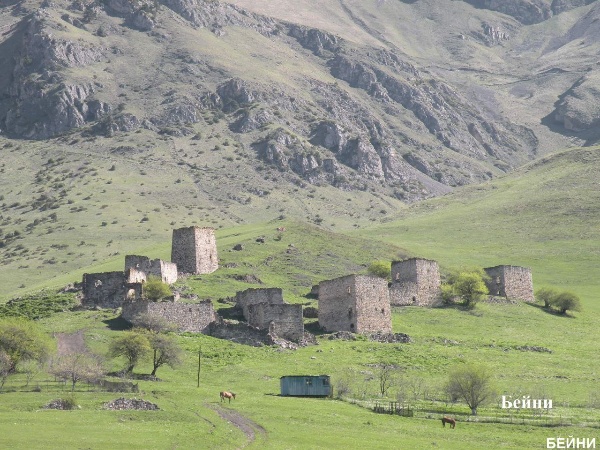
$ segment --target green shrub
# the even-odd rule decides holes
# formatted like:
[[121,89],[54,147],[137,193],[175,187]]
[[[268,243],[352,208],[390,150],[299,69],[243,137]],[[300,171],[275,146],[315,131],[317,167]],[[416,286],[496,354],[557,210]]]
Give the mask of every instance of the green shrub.
[[390,279],[391,275],[391,262],[387,261],[373,261],[369,266],[367,270],[369,274],[377,277],[386,279]]

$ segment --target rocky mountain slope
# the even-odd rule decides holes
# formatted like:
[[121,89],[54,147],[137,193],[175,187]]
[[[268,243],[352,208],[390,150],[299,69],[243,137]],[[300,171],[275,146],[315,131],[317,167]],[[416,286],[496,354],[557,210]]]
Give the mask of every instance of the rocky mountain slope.
[[[289,17],[279,17],[268,1],[225,3],[197,0],[83,2],[79,0],[36,3],[30,0],[3,6],[2,16],[0,125],[4,134],[9,138],[42,140],[75,132],[104,137],[146,129],[158,136],[194,136],[216,120],[226,120],[229,136],[255,152],[255,158],[278,168],[291,179],[298,177],[310,183],[326,183],[345,190],[364,189],[372,183],[383,186],[384,193],[409,201],[446,192],[450,187],[484,180],[574,140],[594,141],[599,111],[593,106],[597,83],[584,49],[574,65],[561,68],[558,55],[565,46],[595,47],[597,42],[584,41],[586,36],[595,36],[600,8],[577,1],[441,2],[364,2],[340,1],[339,9],[358,31],[354,40],[311,26],[310,19],[292,23],[295,9],[306,7],[305,2],[285,2]],[[543,42],[520,41],[542,22],[557,21],[568,14],[572,26],[561,24],[567,33],[556,32],[553,23],[542,29]],[[417,56],[405,44],[417,27],[420,46],[429,48]],[[434,22],[435,33],[419,25],[420,21]],[[444,7],[456,9],[450,18],[441,16]],[[387,20],[408,11],[410,20]],[[460,30],[455,22],[463,17],[469,29]],[[536,92],[543,77],[543,96]],[[548,111],[550,99],[555,101],[554,110]],[[360,33],[371,37],[361,41]]]

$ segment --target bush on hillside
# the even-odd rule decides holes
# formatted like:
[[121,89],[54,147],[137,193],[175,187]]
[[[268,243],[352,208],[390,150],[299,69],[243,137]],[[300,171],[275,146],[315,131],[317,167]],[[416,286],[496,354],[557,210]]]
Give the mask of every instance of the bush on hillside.
[[149,300],[156,302],[161,300],[172,295],[171,289],[168,284],[162,282],[161,278],[156,276],[150,276],[147,281],[143,285],[143,297]]
[[391,262],[387,261],[373,261],[369,266],[367,270],[370,275],[385,279],[390,279],[391,275]]

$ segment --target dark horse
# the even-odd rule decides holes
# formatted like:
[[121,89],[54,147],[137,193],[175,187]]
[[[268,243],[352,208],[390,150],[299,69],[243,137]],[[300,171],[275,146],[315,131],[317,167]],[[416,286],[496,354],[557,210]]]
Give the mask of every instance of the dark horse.
[[443,417],[441,420],[444,427],[445,427],[446,423],[450,424],[450,426],[453,430],[455,428],[456,424],[456,420],[452,418],[447,417]]
[[226,391],[222,391],[221,393],[220,391],[220,396],[221,402],[225,401],[225,399],[229,399],[229,403],[230,403],[232,398],[234,399],[236,398],[236,394],[235,393],[231,393]]

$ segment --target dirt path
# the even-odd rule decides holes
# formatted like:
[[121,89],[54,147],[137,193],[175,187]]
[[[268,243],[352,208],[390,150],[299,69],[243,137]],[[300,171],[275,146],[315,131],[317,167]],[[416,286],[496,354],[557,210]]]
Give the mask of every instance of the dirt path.
[[212,409],[219,414],[221,418],[227,421],[242,431],[246,436],[248,440],[245,445],[239,448],[244,448],[252,443],[256,438],[257,433],[263,436],[266,436],[266,431],[262,426],[251,420],[235,410],[226,408],[220,405],[210,404],[205,404],[207,407]]

